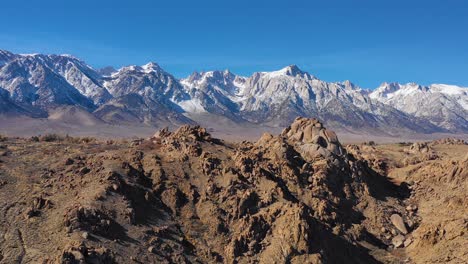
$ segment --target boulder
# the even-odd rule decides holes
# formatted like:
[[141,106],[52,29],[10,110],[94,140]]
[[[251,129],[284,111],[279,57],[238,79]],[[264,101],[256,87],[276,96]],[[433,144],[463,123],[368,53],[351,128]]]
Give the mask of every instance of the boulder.
[[391,215],[390,219],[392,223],[401,233],[406,234],[409,232],[407,230],[405,224],[401,216],[397,214],[392,214],[394,215]]
[[395,248],[398,248],[404,245],[405,239],[406,238],[402,235],[398,235],[396,236],[392,239],[392,243]]
[[[339,142],[335,132],[328,130],[315,118],[309,118],[297,117],[293,123],[282,132],[281,136],[287,139],[292,145],[296,145],[304,156],[311,159],[318,156],[328,157],[332,155],[341,155],[345,153],[343,148]],[[261,138],[261,140],[265,140],[267,136]]]

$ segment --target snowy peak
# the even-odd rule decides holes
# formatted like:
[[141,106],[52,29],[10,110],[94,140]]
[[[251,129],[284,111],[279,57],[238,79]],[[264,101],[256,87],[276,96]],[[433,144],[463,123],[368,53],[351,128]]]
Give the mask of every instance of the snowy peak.
[[415,94],[416,93],[425,92],[429,90],[429,88],[418,84],[414,83],[401,84],[393,82],[394,83],[384,83],[380,85],[377,89],[370,93],[370,97],[374,99],[392,98],[396,95],[400,95],[402,96]]
[[370,94],[369,97],[374,100],[395,108],[407,114],[422,118],[437,126],[453,131],[466,131],[468,128],[468,89],[456,86],[440,84],[433,84],[429,86],[424,86],[414,83],[403,84],[393,83],[384,83]]
[[136,65],[125,66],[116,71],[113,72],[112,75],[117,75],[123,73],[129,73],[133,72],[149,74],[152,73],[166,73],[157,63],[153,62],[149,62],[149,63],[140,66]]
[[223,71],[221,71],[217,70],[204,72],[196,72],[192,73],[189,77],[184,80],[186,80],[190,82],[198,81],[206,79],[212,79],[216,80],[225,79],[234,79],[235,75],[228,70],[227,69]]
[[452,96],[468,96],[468,88],[464,87],[454,86],[456,85],[437,84],[433,84],[430,86],[430,90],[433,92],[437,92]]
[[142,66],[141,67],[145,73],[157,72],[162,71],[162,69],[157,63],[153,62],[150,62]]
[[185,86],[191,88],[202,88],[208,86],[214,86],[222,90],[232,90],[233,87],[241,87],[245,82],[246,77],[239,76],[234,74],[227,69],[223,71],[214,70],[216,71],[198,72],[193,72],[190,76],[186,78],[181,80],[181,83]]
[[282,71],[285,75],[294,76],[304,74],[304,72],[300,70],[298,66],[296,65],[290,65],[280,70],[281,73]]
[[290,65],[288,66],[276,71],[266,72],[261,72],[263,78],[264,77],[268,78],[289,77],[296,77],[308,79],[315,79],[315,77],[306,72],[302,71],[297,65]]
[[99,70],[95,70],[83,61],[70,55],[18,54],[0,50],[0,87],[4,89],[3,97],[16,104],[26,105],[34,110],[64,105],[80,105],[92,111],[98,107],[100,116],[117,122],[119,117],[128,117],[128,120],[137,120],[154,124],[159,120],[168,120],[173,118],[187,121],[183,115],[208,112],[212,116],[221,116],[237,122],[248,122],[276,126],[290,123],[297,116],[318,117],[329,123],[347,128],[391,130],[396,131],[402,130],[424,132],[457,131],[468,132],[468,89],[452,85],[436,84],[425,86],[414,83],[403,84],[395,83],[384,83],[374,91],[363,89],[349,81],[339,82],[329,82],[323,81],[302,70],[296,65],[291,65],[275,71],[267,72],[257,72],[248,77],[239,76],[228,70],[220,70],[196,72],[184,79],[177,79],[154,62],[139,66],[135,65],[123,67],[117,71],[110,67]]
[[370,93],[370,97],[374,99],[378,99],[382,100],[389,99],[393,97],[400,97],[413,96],[419,94],[426,94],[430,93],[435,94],[444,94],[450,96],[458,95],[463,96],[467,96],[467,88],[465,88],[453,85],[439,84],[433,84],[429,86],[425,86],[414,83],[401,84],[397,83],[384,83]]

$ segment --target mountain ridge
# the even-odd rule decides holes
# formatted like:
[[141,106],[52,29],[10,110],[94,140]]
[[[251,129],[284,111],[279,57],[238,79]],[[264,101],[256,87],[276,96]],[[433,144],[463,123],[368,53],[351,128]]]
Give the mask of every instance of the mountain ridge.
[[[41,111],[46,111],[64,105],[75,105],[85,109],[100,119],[114,124],[136,122],[160,127],[169,124],[197,123],[191,114],[206,113],[224,117],[239,123],[248,123],[280,127],[290,123],[296,116],[317,117],[333,128],[354,131],[370,130],[375,133],[394,134],[403,133],[468,132],[468,89],[453,85],[435,84],[427,86],[416,84],[384,83],[374,90],[361,88],[350,81],[336,82],[326,82],[292,64],[276,71],[266,72],[256,72],[249,76],[236,75],[229,70],[218,70],[193,73],[185,78],[178,79],[153,61],[141,66],[136,65],[124,66],[117,70],[110,67],[97,70],[72,55],[16,54],[0,49],[0,87],[8,93],[8,108],[25,108]],[[8,112],[2,107],[4,115]]]

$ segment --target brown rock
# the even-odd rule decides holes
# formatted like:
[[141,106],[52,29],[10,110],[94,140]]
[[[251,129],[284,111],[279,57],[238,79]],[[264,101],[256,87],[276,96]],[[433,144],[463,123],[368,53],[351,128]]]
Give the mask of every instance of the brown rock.
[[391,215],[390,219],[392,223],[401,233],[406,234],[409,232],[407,230],[405,224],[401,216],[397,214],[392,214],[394,215]]
[[90,169],[88,167],[84,167],[80,169],[79,172],[81,175],[84,175],[90,172]]
[[67,158],[65,162],[65,165],[70,165],[74,163],[74,160],[70,158]]
[[156,251],[155,247],[154,246],[150,246],[148,249],[148,252],[151,253],[155,253]]
[[399,248],[399,247],[403,246],[403,245],[405,241],[405,237],[402,235],[399,235],[395,236],[392,240],[392,244],[393,244],[395,248]]
[[407,238],[404,242],[404,247],[407,247],[413,242],[411,238]]

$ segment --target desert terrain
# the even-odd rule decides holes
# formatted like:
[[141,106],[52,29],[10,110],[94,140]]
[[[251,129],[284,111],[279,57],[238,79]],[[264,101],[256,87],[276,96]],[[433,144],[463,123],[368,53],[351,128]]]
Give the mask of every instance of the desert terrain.
[[16,135],[12,130],[0,137],[0,263],[468,263],[468,180],[468,146],[464,140],[454,138],[412,142],[377,143],[372,141],[356,144],[360,139],[341,141],[341,135],[325,128],[317,119],[298,118],[282,131],[270,131],[250,141],[219,139],[204,127],[186,125],[176,129],[161,129],[156,134],[147,127],[131,137],[111,139],[112,133],[94,138],[83,134],[68,136],[42,132],[42,136]]

